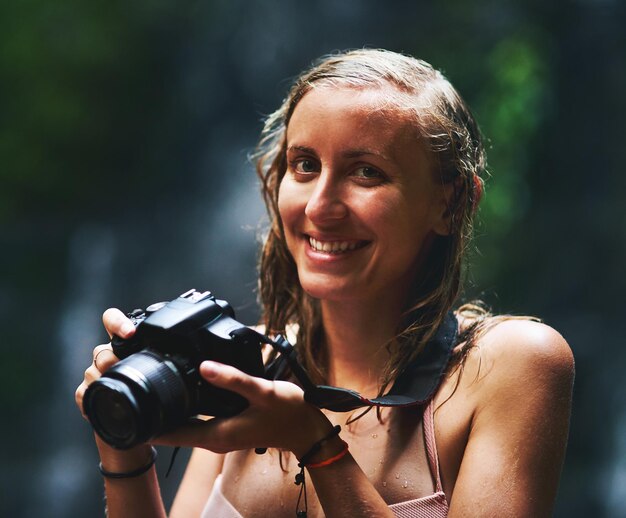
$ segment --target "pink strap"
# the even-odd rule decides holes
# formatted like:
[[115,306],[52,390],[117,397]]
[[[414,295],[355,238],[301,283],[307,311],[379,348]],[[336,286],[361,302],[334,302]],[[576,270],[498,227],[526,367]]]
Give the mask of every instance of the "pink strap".
[[432,398],[424,411],[423,418],[423,422],[425,442],[428,459],[432,476],[435,480],[436,488],[436,492],[442,491],[440,472],[435,436],[434,419],[434,398]]

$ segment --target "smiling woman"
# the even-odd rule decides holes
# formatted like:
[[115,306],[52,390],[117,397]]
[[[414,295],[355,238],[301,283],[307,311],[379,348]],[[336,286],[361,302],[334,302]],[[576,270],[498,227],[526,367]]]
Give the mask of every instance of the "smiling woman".
[[[310,296],[327,301],[370,300],[374,310],[381,305],[393,312],[396,319],[406,300],[407,291],[432,240],[432,234],[447,234],[449,225],[447,210],[451,189],[445,189],[433,171],[423,146],[419,142],[411,120],[400,109],[380,108],[395,93],[392,85],[359,91],[349,88],[316,88],[303,97],[292,115],[287,132],[287,170],[280,184],[278,206],[288,248],[297,266],[301,286]],[[338,254],[343,242],[345,248]]]
[[[568,345],[555,330],[530,319],[491,315],[473,304],[455,308],[460,287],[463,255],[471,236],[472,222],[481,194],[485,158],[478,129],[470,111],[449,82],[426,62],[383,50],[358,50],[326,57],[297,79],[282,106],[268,119],[258,150],[258,168],[271,221],[260,264],[260,292],[265,332],[293,336],[301,362],[315,383],[348,388],[384,407],[388,387],[405,405],[355,415],[320,409],[309,403],[289,372],[273,380],[249,376],[230,366],[204,361],[200,370],[206,382],[240,393],[250,405],[237,416],[192,423],[158,438],[155,443],[195,447],[170,515],[182,517],[294,516],[332,516],[533,516],[549,516],[556,493],[567,437],[574,363]],[[163,516],[150,444],[119,452],[98,439],[110,516]],[[76,395],[79,406],[86,387],[117,360],[100,345]],[[103,318],[108,332],[126,338],[134,332],[121,312],[110,309]],[[406,394],[416,382],[427,387],[425,399],[412,399]],[[303,493],[305,468],[314,486]],[[254,454],[258,445],[271,447],[266,455]]]

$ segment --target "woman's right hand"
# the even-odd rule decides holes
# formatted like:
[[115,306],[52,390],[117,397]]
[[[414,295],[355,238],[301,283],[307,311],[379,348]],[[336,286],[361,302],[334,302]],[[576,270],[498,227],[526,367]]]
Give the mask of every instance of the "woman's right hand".
[[[113,353],[111,343],[97,345],[93,350],[93,360],[91,364],[85,371],[83,380],[75,392],[75,401],[83,417],[86,418],[83,408],[83,400],[84,394],[88,386],[94,381],[100,378],[102,374],[120,360]],[[133,335],[135,331],[135,327],[130,319],[128,319],[119,309],[111,308],[104,312],[103,317],[103,324],[110,338],[115,335],[121,338],[127,338]]]
[[[129,450],[118,450],[109,445],[96,435],[96,442],[103,465],[108,471],[123,472],[131,470],[144,463],[150,446],[143,444]],[[119,361],[113,352],[111,343],[97,345],[93,350],[93,360],[91,364],[85,371],[83,380],[75,392],[75,401],[82,415],[86,418],[83,407],[84,394],[88,386],[100,377],[110,368]],[[114,335],[124,339],[131,337],[135,331],[135,327],[130,319],[125,316],[120,310],[112,308],[105,311],[103,315],[103,324],[110,338]]]
[[[105,475],[104,482],[106,494],[107,516],[114,517],[132,517],[145,516],[165,518],[166,514],[160,494],[154,465],[140,476],[133,476],[129,478],[111,478]],[[94,434],[100,458],[100,471],[121,474],[128,474],[152,463],[153,455],[149,444],[142,444],[126,450],[120,450],[112,447],[98,436]],[[86,388],[119,361],[112,350],[111,343],[96,346],[93,350],[93,361],[85,371],[83,380],[77,389],[75,395],[76,403],[84,417],[83,400]],[[110,337],[114,335],[127,339],[135,333],[135,325],[118,309],[109,309],[103,313],[103,324]]]

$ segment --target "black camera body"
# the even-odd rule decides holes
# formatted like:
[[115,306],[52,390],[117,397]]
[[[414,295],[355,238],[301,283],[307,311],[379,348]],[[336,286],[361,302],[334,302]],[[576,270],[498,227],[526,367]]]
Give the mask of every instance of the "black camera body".
[[199,374],[199,364],[206,359],[231,365],[253,376],[264,376],[264,371],[259,334],[235,320],[233,311],[227,302],[218,300],[208,292],[199,292],[192,289],[172,301],[153,304],[145,310],[136,310],[128,315],[136,326],[135,334],[126,340],[114,336],[112,342],[113,351],[121,360],[88,387],[85,393],[83,403],[84,410],[94,429],[105,442],[119,449],[126,449],[174,429],[195,415],[231,416],[240,412],[249,404],[241,395],[209,385]]

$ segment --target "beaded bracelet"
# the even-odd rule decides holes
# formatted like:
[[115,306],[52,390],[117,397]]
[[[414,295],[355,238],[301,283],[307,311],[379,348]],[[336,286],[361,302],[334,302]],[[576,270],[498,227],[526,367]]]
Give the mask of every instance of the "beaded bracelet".
[[132,478],[137,477],[145,473],[154,465],[157,458],[157,450],[153,447],[151,447],[151,457],[149,461],[146,465],[131,471],[127,472],[113,472],[105,470],[102,465],[102,462],[99,463],[98,468],[100,472],[105,478],[116,479],[121,479]]

